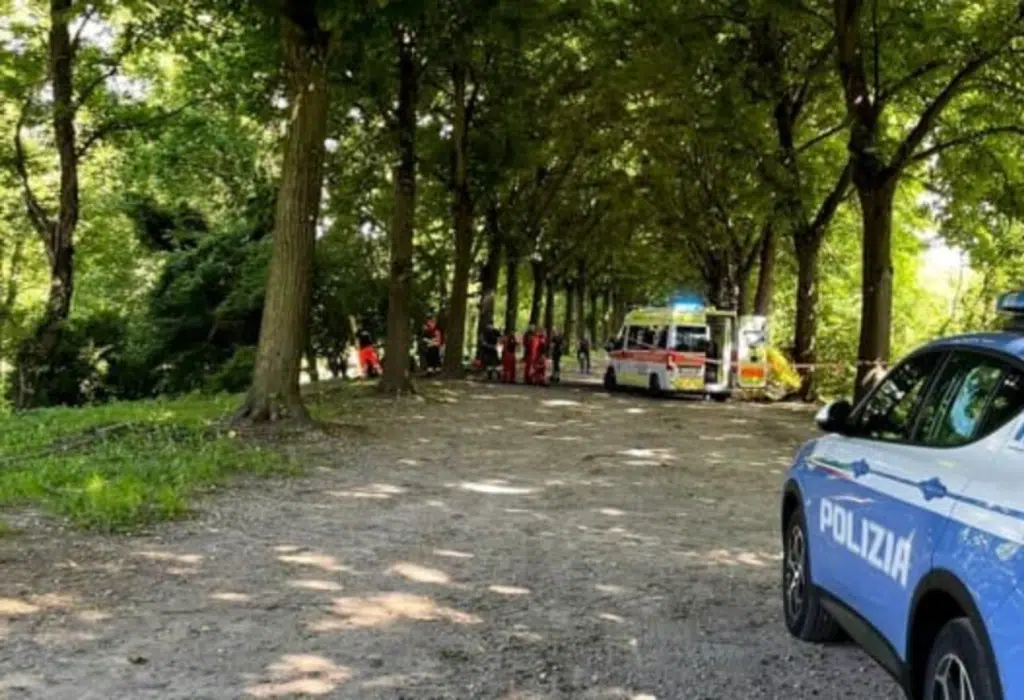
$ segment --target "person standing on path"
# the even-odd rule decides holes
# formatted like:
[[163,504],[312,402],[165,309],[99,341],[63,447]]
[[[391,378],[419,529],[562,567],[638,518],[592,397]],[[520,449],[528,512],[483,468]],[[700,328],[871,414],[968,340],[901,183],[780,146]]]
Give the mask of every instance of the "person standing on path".
[[516,384],[516,364],[517,360],[516,356],[518,343],[513,329],[508,329],[502,343],[502,381],[507,384]]
[[549,348],[552,364],[551,383],[560,383],[561,360],[564,350],[564,339],[561,333],[558,329],[553,329],[549,344]]
[[533,382],[538,385],[547,386],[547,365],[548,343],[546,335],[543,329],[538,329],[533,338],[534,348],[532,353],[533,359]]
[[523,337],[523,346],[524,354],[523,358],[524,368],[524,383],[529,385],[534,383],[534,352],[536,347],[535,343],[536,327],[531,323]]
[[488,381],[492,381],[496,379],[498,375],[499,356],[498,353],[498,344],[500,340],[500,332],[495,328],[493,324],[488,324],[483,332],[481,340],[481,357],[483,366],[486,372],[486,377]]
[[578,346],[577,356],[580,372],[589,376],[591,368],[591,351],[589,338],[587,334],[583,334],[580,339]]

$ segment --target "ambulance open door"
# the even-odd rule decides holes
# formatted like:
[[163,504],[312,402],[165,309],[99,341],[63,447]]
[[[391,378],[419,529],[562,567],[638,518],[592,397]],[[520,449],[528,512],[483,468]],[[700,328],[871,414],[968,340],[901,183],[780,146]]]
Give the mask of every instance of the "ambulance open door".
[[705,390],[708,395],[726,397],[731,393],[732,385],[731,361],[733,354],[736,317],[734,312],[708,310],[707,315],[707,323],[709,331],[710,348],[708,354],[708,361],[707,380]]
[[738,319],[737,350],[737,378],[738,386],[742,389],[755,390],[767,388],[768,368],[767,350],[768,346],[768,318],[763,316],[743,316]]

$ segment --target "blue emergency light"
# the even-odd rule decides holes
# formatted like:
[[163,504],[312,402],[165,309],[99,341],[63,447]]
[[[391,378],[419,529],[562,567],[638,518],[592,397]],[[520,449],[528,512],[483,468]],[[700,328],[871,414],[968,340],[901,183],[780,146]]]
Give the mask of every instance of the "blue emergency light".
[[1010,314],[1017,316],[1024,315],[1024,291],[1016,291],[1004,294],[1000,296],[997,302],[997,311],[1001,313]]
[[686,293],[680,293],[673,296],[669,304],[677,311],[686,312],[699,311],[705,308],[705,303],[704,299],[700,294],[690,292]]

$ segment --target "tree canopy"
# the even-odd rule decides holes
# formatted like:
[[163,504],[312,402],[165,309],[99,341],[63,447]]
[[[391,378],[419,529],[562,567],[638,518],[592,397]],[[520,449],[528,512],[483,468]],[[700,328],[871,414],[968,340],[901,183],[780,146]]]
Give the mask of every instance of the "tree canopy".
[[241,418],[305,418],[298,387],[303,366],[311,377],[322,360],[338,373],[359,329],[384,346],[384,389],[407,392],[423,319],[434,313],[446,334],[446,374],[460,375],[487,327],[561,326],[569,338],[608,336],[628,308],[695,290],[716,306],[770,315],[773,342],[804,367],[804,395],[868,387],[877,369],[931,335],[994,325],[993,298],[1023,280],[1024,6],[1015,1],[720,0],[593,3],[576,0],[322,0],[191,0],[169,3],[62,0],[0,0],[0,377],[9,405],[27,407],[200,390],[249,391]]

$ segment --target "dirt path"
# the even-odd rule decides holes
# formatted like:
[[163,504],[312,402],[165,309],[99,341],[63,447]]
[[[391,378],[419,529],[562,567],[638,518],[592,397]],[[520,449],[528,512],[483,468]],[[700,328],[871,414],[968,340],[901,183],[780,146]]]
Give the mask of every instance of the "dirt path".
[[299,480],[254,483],[203,504],[203,516],[137,538],[27,535],[0,542],[0,698],[128,700],[268,697],[521,699],[828,698],[896,699],[902,696],[875,665],[853,647],[818,648],[792,642],[781,625],[779,605],[778,490],[789,457],[809,429],[809,413],[786,408],[665,401],[571,389],[530,390],[460,385],[442,391],[442,402],[402,404],[388,429],[362,439],[320,440],[300,448],[310,476]]

